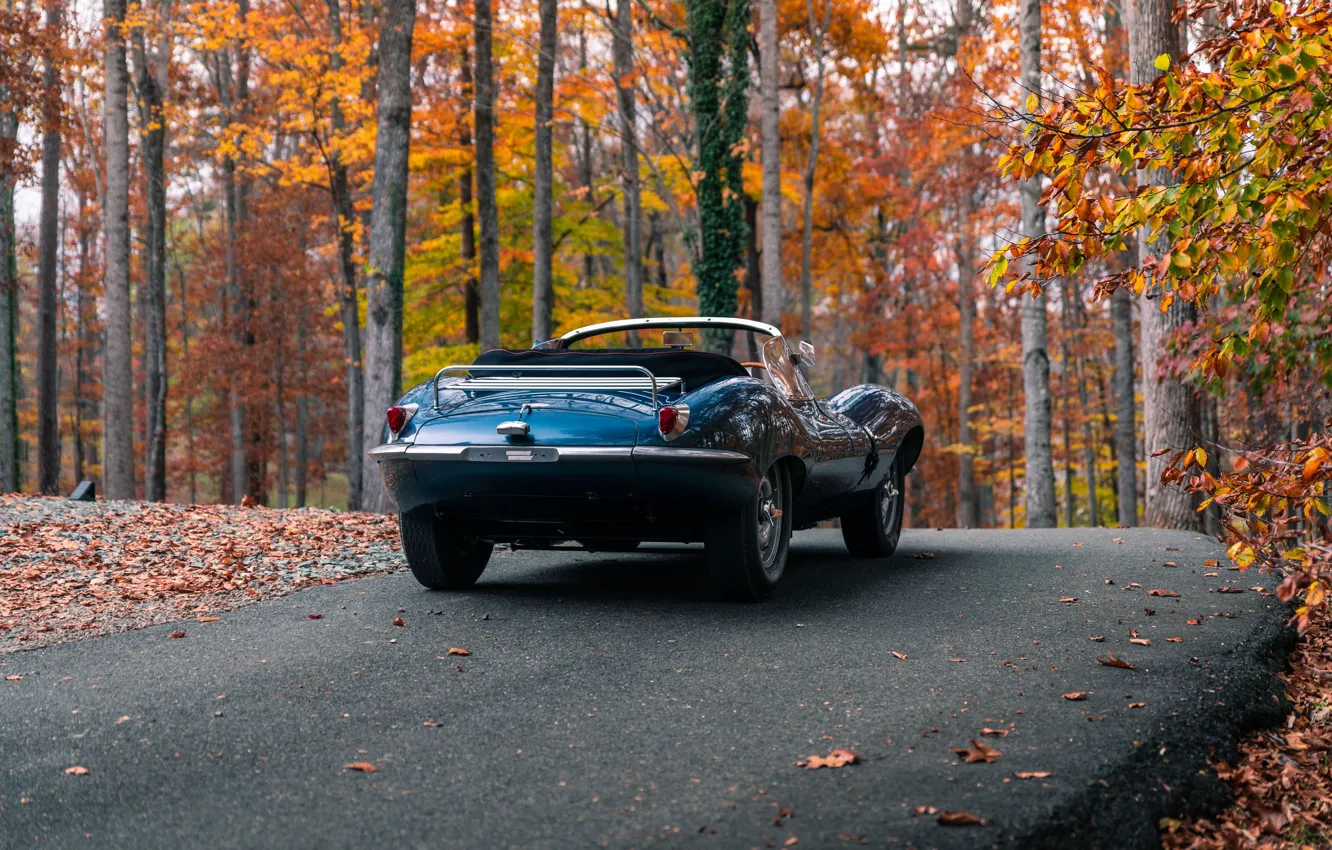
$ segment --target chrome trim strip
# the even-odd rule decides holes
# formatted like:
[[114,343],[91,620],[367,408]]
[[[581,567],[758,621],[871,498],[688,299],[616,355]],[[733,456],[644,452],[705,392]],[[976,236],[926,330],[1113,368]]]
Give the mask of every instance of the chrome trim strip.
[[383,459],[400,457],[406,453],[408,445],[399,443],[390,443],[381,445],[371,449],[367,452],[367,456],[378,461]]
[[749,456],[741,452],[731,450],[640,446],[633,449],[633,457],[652,460],[683,461],[703,461],[730,464],[735,464],[752,461]]
[[411,445],[405,453],[409,459],[418,460],[463,460],[465,451],[467,447],[463,446],[441,445]]
[[682,328],[697,328],[711,326],[762,333],[768,336],[780,338],[782,334],[778,328],[768,324],[751,320],[725,317],[667,317],[626,319],[595,324],[575,329],[561,336],[562,348],[568,348],[570,344],[584,338],[605,333],[653,327]]
[[619,461],[628,462],[632,460],[633,447],[599,447],[566,446],[557,448],[560,460],[567,460],[572,462],[591,461]]

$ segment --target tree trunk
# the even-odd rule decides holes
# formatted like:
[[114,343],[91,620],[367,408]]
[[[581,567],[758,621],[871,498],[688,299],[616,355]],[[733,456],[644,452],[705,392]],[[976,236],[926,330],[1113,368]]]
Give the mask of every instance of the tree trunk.
[[1138,488],[1136,478],[1136,418],[1134,364],[1134,345],[1131,296],[1128,290],[1118,289],[1113,293],[1111,304],[1114,325],[1115,351],[1113,382],[1117,417],[1115,435],[1117,499],[1119,525],[1129,528],[1138,524]]
[[[630,318],[643,316],[642,227],[638,148],[636,125],[636,92],[634,79],[633,34],[633,0],[617,0],[617,8],[613,26],[613,59],[617,92],[625,218],[624,231],[624,259],[625,305]],[[631,344],[637,345],[637,334],[631,334]]]
[[[584,197],[589,203],[593,203],[594,179],[593,146],[593,131],[585,117],[580,113],[578,120],[579,133],[578,137],[579,147],[578,167],[580,184],[586,193]],[[583,270],[580,285],[586,287],[591,285],[596,276],[596,257],[588,250],[583,256]],[[579,74],[585,77],[588,69],[587,50],[587,34],[585,28],[579,27]]]
[[151,55],[145,46],[145,35],[141,27],[133,31],[133,48],[141,132],[141,153],[146,181],[145,203],[146,215],[143,303],[146,429],[145,498],[151,502],[166,499],[166,403],[167,385],[166,356],[166,270],[165,115],[163,106],[169,45],[162,42]]
[[[1181,488],[1163,486],[1160,479],[1168,456],[1153,458],[1152,454],[1160,449],[1183,450],[1195,446],[1198,434],[1198,405],[1193,387],[1175,376],[1160,378],[1158,358],[1164,352],[1176,328],[1195,319],[1193,303],[1180,297],[1163,313],[1156,299],[1143,299],[1140,326],[1140,347],[1143,378],[1146,472],[1145,524],[1154,527],[1202,530],[1202,521],[1196,510],[1197,498]],[[1153,62],[1162,54],[1177,58],[1180,51],[1178,27],[1172,22],[1172,0],[1136,0],[1129,16],[1130,83],[1137,85],[1149,83],[1160,74]],[[1146,232],[1140,232],[1139,262],[1169,250],[1169,236],[1164,237],[1155,244],[1146,243]],[[1154,189],[1171,185],[1174,180],[1165,169],[1152,169],[1138,182]]]
[[[1025,478],[1026,488],[1026,526],[1030,528],[1048,528],[1057,525],[1051,443],[1051,401],[1049,383],[1049,358],[1047,344],[1047,301],[1043,290],[1034,298],[1023,295],[1021,310],[1021,337],[1023,361]],[[1022,89],[1041,97],[1041,0],[1022,0],[1019,28]],[[1038,239],[1045,231],[1045,211],[1040,202],[1041,186],[1039,176],[1034,176],[1020,185],[1023,236]]]
[[[330,185],[332,205],[332,223],[338,246],[338,264],[341,276],[340,319],[343,326],[343,335],[347,401],[347,440],[348,510],[358,510],[361,505],[363,489],[361,448],[364,442],[364,373],[362,368],[358,300],[358,288],[354,258],[354,227],[356,218],[347,169],[335,150],[330,157]],[[344,65],[339,48],[342,40],[341,20],[339,0],[327,0],[328,18],[330,29],[330,67],[336,71]],[[345,120],[339,103],[335,100],[330,107],[330,122],[334,134],[340,134],[345,129]]]
[[480,277],[479,342],[482,351],[499,348],[501,343],[498,216],[495,191],[494,128],[494,99],[495,93],[492,48],[492,0],[476,0],[474,17],[475,57],[475,158],[477,174],[477,204],[480,232]]
[[975,475],[970,418],[974,363],[974,331],[975,307],[973,295],[975,273],[975,251],[970,216],[974,206],[974,195],[968,191],[966,212],[960,224],[957,248],[960,317],[959,332],[960,339],[958,412],[959,422],[958,442],[961,448],[959,455],[958,492],[959,496],[957,522],[961,528],[977,528],[980,524],[978,494],[975,484]]
[[825,36],[831,20],[831,0],[824,0],[824,14],[822,23],[816,27],[812,0],[807,0],[808,21],[814,43],[815,69],[814,88],[811,101],[811,127],[809,156],[804,175],[802,221],[801,264],[801,302],[802,336],[808,338],[812,336],[812,301],[811,262],[813,223],[813,197],[820,140],[821,107],[825,78]]
[[41,205],[39,221],[39,265],[38,269],[39,313],[37,429],[38,433],[38,490],[45,495],[56,495],[59,490],[60,443],[58,421],[58,393],[57,298],[56,281],[59,240],[58,218],[61,145],[59,76],[54,53],[56,40],[60,37],[62,8],[59,0],[51,0],[46,7],[44,72],[43,77],[43,131],[41,169]]
[[780,327],[785,298],[782,276],[782,250],[779,71],[777,0],[759,0],[760,120],[762,172],[762,304],[761,321]]
[[[402,312],[412,98],[410,89],[411,51],[417,0],[386,0],[381,11],[378,77],[378,104],[369,253],[369,272],[366,283],[367,297],[364,418],[363,453],[380,444],[384,413],[401,395],[402,350]],[[376,461],[363,454],[363,509],[383,513],[393,509]]]
[[[17,352],[18,301],[17,261],[14,194],[15,186],[10,176],[0,174],[0,492],[18,492],[20,485],[19,439],[17,406],[19,370]],[[18,128],[17,114],[11,112],[0,112],[0,140],[11,142],[17,138]]]
[[[469,164],[462,172],[458,180],[459,200],[461,211],[461,257],[465,266],[464,297],[464,322],[466,343],[473,344],[479,343],[479,297],[476,270],[476,240],[475,213],[473,205],[473,167]],[[464,47],[460,56],[461,97],[466,110],[471,111],[474,107],[472,62],[469,51]],[[473,142],[470,126],[465,120],[459,122],[460,132],[460,146],[464,149],[472,148]]]
[[538,0],[540,26],[535,99],[535,127],[533,241],[533,302],[532,333],[534,343],[550,339],[552,335],[553,279],[552,203],[554,74],[557,45],[557,0]]
[[135,479],[133,433],[134,425],[129,266],[130,258],[129,209],[129,153],[127,97],[128,74],[123,28],[126,12],[126,0],[104,0],[105,87],[104,108],[106,206],[104,210],[105,249],[104,268],[104,305],[106,340],[103,361],[103,493],[106,499],[131,499],[135,497]]

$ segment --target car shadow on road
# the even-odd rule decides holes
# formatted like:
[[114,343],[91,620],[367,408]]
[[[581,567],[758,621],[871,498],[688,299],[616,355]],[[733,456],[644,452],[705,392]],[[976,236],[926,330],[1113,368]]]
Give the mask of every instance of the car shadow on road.
[[[564,601],[684,602],[710,606],[751,607],[720,600],[712,589],[702,546],[651,546],[629,554],[592,553],[579,550],[549,550],[539,553],[521,551],[512,556],[498,558],[469,595],[477,597],[557,599]],[[909,558],[913,550],[905,549],[889,559],[860,559],[851,557],[840,542],[826,533],[807,536],[798,535],[793,543],[782,584],[770,605],[791,602],[802,607],[820,604],[843,604],[922,568],[922,562]]]

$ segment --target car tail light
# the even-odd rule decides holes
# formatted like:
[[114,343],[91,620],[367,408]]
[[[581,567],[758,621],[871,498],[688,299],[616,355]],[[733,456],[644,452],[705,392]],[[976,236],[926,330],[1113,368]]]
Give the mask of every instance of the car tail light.
[[394,435],[402,430],[410,417],[410,413],[405,407],[397,406],[393,406],[387,409],[386,418],[389,429]]
[[663,406],[658,412],[658,419],[659,429],[663,437],[668,440],[672,440],[679,436],[686,429],[689,419],[689,409],[687,405],[679,404]]

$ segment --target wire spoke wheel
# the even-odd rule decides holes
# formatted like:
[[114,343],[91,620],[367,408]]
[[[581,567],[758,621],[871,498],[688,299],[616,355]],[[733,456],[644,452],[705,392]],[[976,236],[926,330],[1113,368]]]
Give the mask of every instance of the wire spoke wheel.
[[758,544],[761,564],[765,572],[771,574],[781,547],[783,506],[782,501],[782,489],[775,477],[780,473],[774,468],[767,473],[763,479],[757,504],[758,520],[757,526]]

